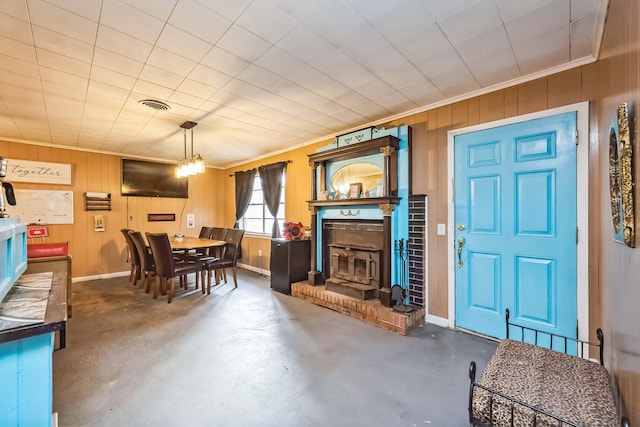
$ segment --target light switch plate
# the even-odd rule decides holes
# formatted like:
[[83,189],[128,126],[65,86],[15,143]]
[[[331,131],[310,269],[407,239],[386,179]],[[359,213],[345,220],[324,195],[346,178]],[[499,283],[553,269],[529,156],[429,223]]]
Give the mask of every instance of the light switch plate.
[[446,235],[446,229],[445,224],[439,223],[437,225],[437,235]]

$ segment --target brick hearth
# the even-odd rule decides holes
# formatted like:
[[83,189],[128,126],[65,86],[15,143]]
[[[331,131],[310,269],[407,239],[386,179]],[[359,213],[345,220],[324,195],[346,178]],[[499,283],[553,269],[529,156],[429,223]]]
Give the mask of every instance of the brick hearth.
[[379,300],[361,300],[334,292],[326,290],[325,286],[312,286],[305,282],[292,283],[290,295],[333,310],[349,316],[403,335],[408,335],[411,330],[422,324],[425,316],[425,309],[420,307],[408,314],[396,312],[389,308],[382,306]]

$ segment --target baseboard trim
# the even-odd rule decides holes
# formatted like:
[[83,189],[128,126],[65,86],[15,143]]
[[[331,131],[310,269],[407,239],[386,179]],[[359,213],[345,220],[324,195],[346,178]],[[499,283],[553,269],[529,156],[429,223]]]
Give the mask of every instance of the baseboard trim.
[[129,271],[121,271],[123,272],[118,272],[102,274],[89,276],[85,276],[72,278],[72,283],[89,281],[102,279],[106,279],[118,277],[127,276],[132,272]]
[[263,269],[253,266],[245,264],[237,263],[237,266],[244,269],[258,273],[262,275],[269,276],[269,278],[271,274],[270,270],[267,270]]
[[426,314],[425,317],[425,321],[434,325],[446,328],[449,328],[449,323],[448,319],[437,316]]

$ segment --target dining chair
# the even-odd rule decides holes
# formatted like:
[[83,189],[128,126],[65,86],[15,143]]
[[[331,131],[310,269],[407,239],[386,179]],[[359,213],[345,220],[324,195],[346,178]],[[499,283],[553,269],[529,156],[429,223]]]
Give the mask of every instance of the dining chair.
[[[204,249],[189,250],[180,252],[174,250],[174,254],[176,257],[185,261],[199,262],[201,257],[209,257],[209,248]],[[209,239],[212,231],[214,227],[202,226],[198,238]]]
[[[183,278],[186,284],[186,276],[191,273],[195,273],[196,277],[196,288],[198,282],[199,276],[204,266],[200,263],[196,263],[180,261],[175,260],[167,233],[153,233],[147,232],[146,235],[151,248],[156,268],[156,287],[154,291],[154,298],[156,297],[160,288],[165,289],[164,284],[168,281],[169,285],[168,294],[168,303],[172,303],[175,287],[175,277]],[[204,294],[204,286],[202,286],[202,291]]]
[[121,231],[124,237],[127,244],[128,254],[128,261],[131,265],[131,270],[129,278],[129,282],[130,280],[134,286],[136,285],[141,276],[141,264],[138,253],[128,233],[131,230],[127,228],[122,228]]
[[[224,239],[225,245],[222,256],[209,261],[203,262],[203,268],[207,273],[208,280],[207,283],[207,294],[210,294],[211,286],[211,276],[214,271],[225,270],[232,267],[234,283],[234,287],[237,288],[237,261],[240,247],[245,230],[232,228],[233,229],[227,229]],[[217,274],[215,280],[217,286],[220,283]],[[225,276],[225,284],[226,282],[226,274]]]
[[[146,243],[141,232],[139,231],[130,230],[128,233],[133,242],[141,263],[141,270],[144,276],[143,284],[146,293],[150,292],[151,283],[156,279],[156,271],[154,258],[150,248]],[[154,294],[154,298],[158,297]]]

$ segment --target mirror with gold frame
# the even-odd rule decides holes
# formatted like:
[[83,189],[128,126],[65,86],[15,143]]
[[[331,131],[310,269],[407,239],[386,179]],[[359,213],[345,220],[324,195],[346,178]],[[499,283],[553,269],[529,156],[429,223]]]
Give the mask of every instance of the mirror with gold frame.
[[383,173],[382,168],[372,163],[364,162],[355,162],[346,165],[339,169],[331,176],[330,185],[333,192],[344,194],[348,194],[351,188],[350,185],[354,183],[361,183],[362,185],[360,190],[363,194],[378,197],[383,194],[375,194],[378,187],[382,185]]
[[618,107],[616,116],[613,121],[609,133],[609,169],[610,201],[614,239],[631,247],[635,247],[634,193],[634,185],[632,165],[633,151],[629,128],[629,115],[627,103],[623,103]]

